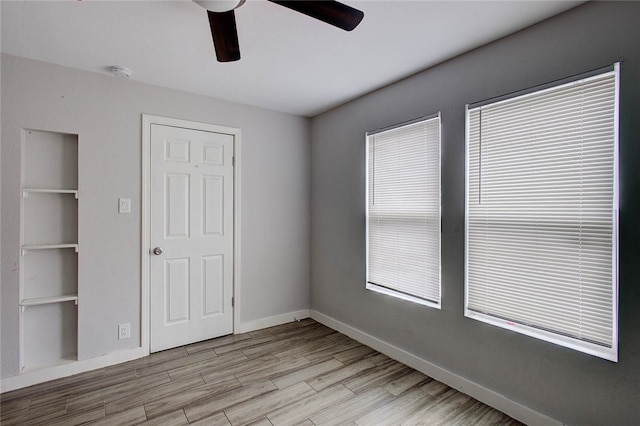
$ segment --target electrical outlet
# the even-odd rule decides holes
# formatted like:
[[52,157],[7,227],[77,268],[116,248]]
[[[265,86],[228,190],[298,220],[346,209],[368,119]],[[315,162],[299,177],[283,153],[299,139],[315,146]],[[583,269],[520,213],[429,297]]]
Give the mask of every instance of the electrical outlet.
[[130,330],[130,323],[127,323],[123,324],[119,324],[118,327],[118,338],[119,340],[123,339],[127,339],[131,337]]
[[118,201],[118,212],[121,214],[127,214],[131,213],[131,199],[127,198],[119,198]]

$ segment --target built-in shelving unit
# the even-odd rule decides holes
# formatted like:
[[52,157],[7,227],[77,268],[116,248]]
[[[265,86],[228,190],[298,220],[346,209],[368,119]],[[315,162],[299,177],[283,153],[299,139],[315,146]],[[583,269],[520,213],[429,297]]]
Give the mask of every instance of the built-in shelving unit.
[[23,130],[22,144],[21,263],[20,309],[21,313],[21,367],[23,372],[77,360],[78,251],[78,135],[32,130]]

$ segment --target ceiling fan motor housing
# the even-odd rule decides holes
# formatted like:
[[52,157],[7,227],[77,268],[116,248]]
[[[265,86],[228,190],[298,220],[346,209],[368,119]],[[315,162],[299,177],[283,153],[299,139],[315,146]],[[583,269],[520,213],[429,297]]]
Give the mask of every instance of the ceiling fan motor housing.
[[192,0],[196,3],[207,10],[218,13],[233,10],[239,7],[246,2],[243,0]]

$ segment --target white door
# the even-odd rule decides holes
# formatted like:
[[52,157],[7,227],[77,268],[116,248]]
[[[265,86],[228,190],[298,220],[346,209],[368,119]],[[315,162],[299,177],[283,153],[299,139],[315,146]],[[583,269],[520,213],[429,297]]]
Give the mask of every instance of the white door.
[[150,203],[150,351],[154,352],[232,333],[233,327],[232,298],[233,294],[233,163],[234,135],[151,124]]

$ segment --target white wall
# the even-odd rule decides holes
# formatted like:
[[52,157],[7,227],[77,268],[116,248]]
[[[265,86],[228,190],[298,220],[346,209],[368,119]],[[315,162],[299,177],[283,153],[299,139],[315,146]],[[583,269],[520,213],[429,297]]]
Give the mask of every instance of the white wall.
[[[140,346],[141,154],[141,117],[143,113],[240,128],[242,132],[241,173],[242,217],[241,264],[242,293],[239,302],[242,323],[254,323],[262,319],[309,308],[309,155],[309,122],[306,118],[260,109],[94,73],[86,72],[3,54],[1,67],[2,138],[1,155],[2,188],[1,357],[1,378],[16,376],[19,367],[18,297],[19,293],[20,129],[27,128],[79,134],[79,245],[79,304],[78,357],[86,359]],[[117,323],[132,323],[132,339],[117,341]],[[118,197],[132,198],[132,215],[117,215]]]

